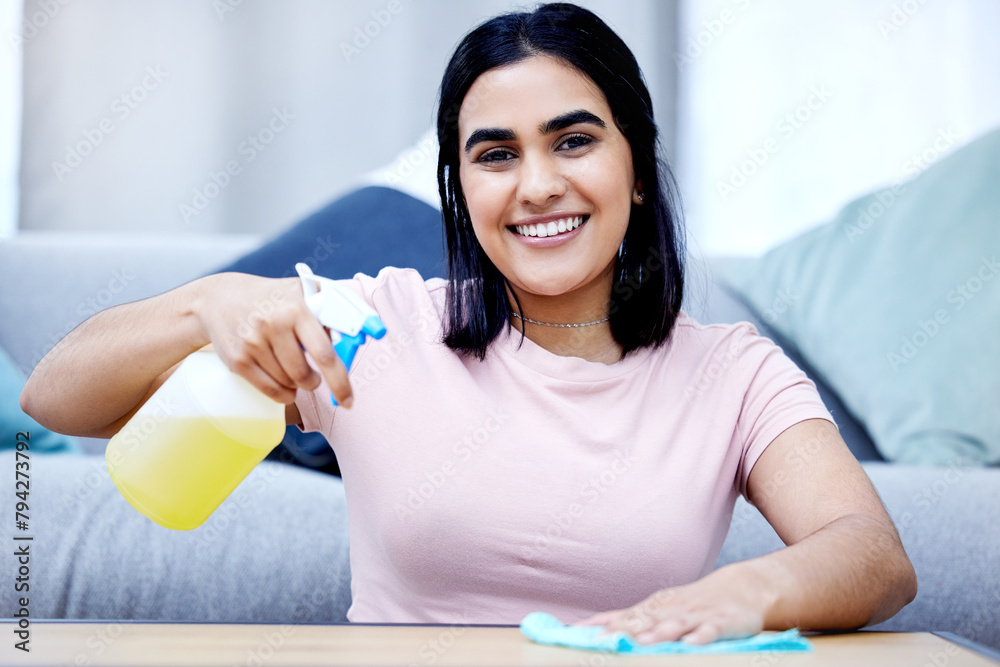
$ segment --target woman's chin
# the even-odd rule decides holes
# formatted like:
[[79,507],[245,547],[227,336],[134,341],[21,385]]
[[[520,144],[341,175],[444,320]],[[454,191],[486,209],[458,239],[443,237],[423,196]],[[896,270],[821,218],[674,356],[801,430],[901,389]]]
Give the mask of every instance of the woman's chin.
[[578,289],[586,283],[586,276],[580,275],[573,275],[548,273],[541,276],[536,275],[529,278],[522,277],[518,280],[510,281],[518,287],[520,292],[533,297],[555,298],[568,294]]

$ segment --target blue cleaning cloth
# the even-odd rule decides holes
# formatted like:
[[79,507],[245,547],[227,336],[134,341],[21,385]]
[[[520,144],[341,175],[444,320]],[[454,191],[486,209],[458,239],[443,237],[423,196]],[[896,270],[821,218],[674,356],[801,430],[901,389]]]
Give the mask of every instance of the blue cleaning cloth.
[[779,633],[756,635],[745,639],[722,640],[703,645],[694,645],[679,641],[670,641],[653,644],[640,644],[624,633],[619,632],[599,638],[597,636],[602,630],[602,626],[565,626],[552,615],[534,611],[523,619],[520,626],[522,633],[530,639],[538,643],[609,652],[641,655],[660,654],[735,653],[769,651],[774,652],[812,652],[812,645],[794,629]]

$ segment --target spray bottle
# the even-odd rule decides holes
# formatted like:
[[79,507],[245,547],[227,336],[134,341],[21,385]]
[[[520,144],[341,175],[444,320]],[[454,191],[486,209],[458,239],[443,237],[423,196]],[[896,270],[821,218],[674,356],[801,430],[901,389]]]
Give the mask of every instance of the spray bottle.
[[[105,456],[110,476],[126,500],[154,522],[174,530],[189,530],[200,526],[282,439],[285,432],[285,406],[265,396],[239,375],[231,372],[213,351],[198,351],[190,355],[108,443]],[[356,353],[367,337],[382,338],[386,330],[378,316],[359,296],[330,279],[315,276],[306,264],[296,264],[306,304],[321,324],[329,328],[334,349],[348,370]]]

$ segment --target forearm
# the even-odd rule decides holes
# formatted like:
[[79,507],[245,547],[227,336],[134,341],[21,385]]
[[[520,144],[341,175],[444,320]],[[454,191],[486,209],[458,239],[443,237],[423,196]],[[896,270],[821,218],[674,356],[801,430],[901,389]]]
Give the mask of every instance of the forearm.
[[40,423],[53,431],[86,436],[107,436],[109,427],[136,407],[158,377],[192,352],[209,343],[193,311],[209,277],[182,286],[164,294],[140,301],[121,305],[97,313],[75,328],[41,360],[29,378],[21,396],[22,409]]
[[765,629],[777,630],[795,627],[802,629],[849,629],[880,622],[892,616],[913,599],[916,593],[916,577],[894,528],[876,519],[862,515],[850,515],[836,520],[795,544],[758,558],[728,566],[717,571],[720,575],[733,578],[735,584],[747,583],[764,592],[762,599]]

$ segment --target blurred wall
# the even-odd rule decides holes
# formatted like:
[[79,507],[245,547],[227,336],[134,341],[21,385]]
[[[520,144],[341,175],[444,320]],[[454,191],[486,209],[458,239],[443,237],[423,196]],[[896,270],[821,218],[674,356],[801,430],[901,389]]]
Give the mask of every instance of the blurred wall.
[[[23,145],[20,169],[20,229],[29,230],[271,232],[299,219],[357,183],[362,174],[387,163],[432,125],[437,88],[450,52],[468,30],[495,13],[521,6],[504,0],[142,0],[25,0]],[[649,81],[668,149],[673,146],[675,69],[669,57],[676,47],[675,2],[586,0],[580,3],[602,16],[633,49]]]
[[0,2],[0,35],[9,37],[0,47],[0,239],[16,231],[19,191],[18,180],[21,122],[21,51],[10,37],[16,34],[21,22],[21,3],[10,0]]
[[820,3],[785,0],[692,0],[682,3],[681,33],[674,59],[679,75],[677,165],[694,249],[709,254],[755,254],[832,217],[844,204],[864,193],[913,177],[938,159],[1000,124],[1000,6],[993,0],[842,0]]

